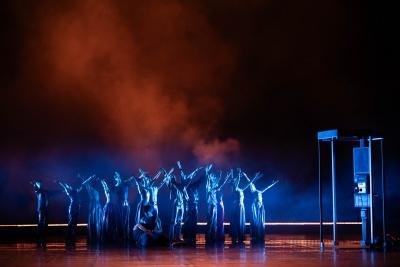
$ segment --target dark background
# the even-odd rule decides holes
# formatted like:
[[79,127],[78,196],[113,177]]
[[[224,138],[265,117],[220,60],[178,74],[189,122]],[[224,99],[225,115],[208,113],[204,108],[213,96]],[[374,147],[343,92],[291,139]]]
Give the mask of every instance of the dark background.
[[[399,107],[395,92],[399,87],[397,26],[398,18],[392,5],[370,1],[178,1],[137,3],[85,1],[3,1],[1,5],[0,118],[0,224],[34,223],[35,196],[28,182],[36,177],[41,178],[49,190],[58,190],[53,181],[58,178],[76,184],[75,174],[89,175],[95,172],[99,177],[110,178],[116,169],[125,177],[135,174],[140,166],[154,173],[160,167],[169,167],[181,159],[188,170],[209,162],[224,170],[239,167],[252,174],[260,170],[266,175],[257,183],[261,187],[278,178],[280,183],[264,195],[268,221],[318,221],[318,188],[316,172],[316,131],[330,128],[353,129],[373,129],[385,136],[385,156],[390,233],[398,233],[399,220],[396,216],[399,202]],[[353,208],[351,145],[344,144],[338,147],[338,205],[340,221],[359,221],[359,211]],[[67,199],[60,193],[50,199],[50,222],[65,222]],[[164,187],[160,194],[163,222],[168,221],[169,211],[168,192]],[[200,205],[201,221],[205,220],[205,201],[203,191]],[[225,206],[229,210],[229,188],[225,188]],[[325,177],[325,192],[329,193],[329,175]],[[327,147],[323,147],[324,160],[329,163]],[[137,200],[136,189],[131,189],[131,200]],[[329,195],[325,196],[328,220]],[[250,194],[245,197],[249,205]]]

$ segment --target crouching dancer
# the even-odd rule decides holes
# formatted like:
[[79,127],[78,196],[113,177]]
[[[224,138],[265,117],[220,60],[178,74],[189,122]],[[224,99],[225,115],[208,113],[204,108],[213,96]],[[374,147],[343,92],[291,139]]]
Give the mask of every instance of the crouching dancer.
[[162,229],[157,227],[158,215],[158,210],[151,205],[143,205],[143,215],[138,224],[135,225],[133,229],[133,236],[136,244],[138,248],[143,248],[161,246],[168,246],[168,240],[162,233]]

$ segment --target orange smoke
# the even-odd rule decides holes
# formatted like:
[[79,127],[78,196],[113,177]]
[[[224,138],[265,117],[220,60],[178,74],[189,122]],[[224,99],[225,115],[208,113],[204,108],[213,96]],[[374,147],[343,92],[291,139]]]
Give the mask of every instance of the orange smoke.
[[200,164],[206,164],[211,163],[215,164],[219,167],[227,168],[232,167],[232,162],[235,162],[236,158],[238,155],[240,150],[240,146],[238,141],[230,138],[223,142],[216,139],[212,141],[207,143],[203,141],[196,143],[194,147],[194,153],[198,159]]
[[[166,158],[177,157],[186,151],[193,151],[202,163],[214,159],[221,164],[230,157],[223,154],[237,153],[239,149],[238,142],[231,139],[224,143],[217,141],[205,144],[203,140],[212,138],[215,128],[224,108],[220,97],[229,89],[229,78],[234,66],[234,54],[229,44],[219,37],[199,7],[182,1],[127,3],[116,4],[112,1],[87,0],[74,2],[64,6],[62,10],[53,6],[41,7],[39,12],[38,33],[28,47],[31,62],[40,68],[27,70],[34,72],[34,77],[40,84],[44,84],[43,95],[56,105],[68,99],[79,99],[78,105],[88,105],[84,108],[96,119],[89,124],[95,125],[97,133],[108,147],[127,152],[135,163],[151,167],[158,166]],[[73,106],[69,112],[74,112]]]

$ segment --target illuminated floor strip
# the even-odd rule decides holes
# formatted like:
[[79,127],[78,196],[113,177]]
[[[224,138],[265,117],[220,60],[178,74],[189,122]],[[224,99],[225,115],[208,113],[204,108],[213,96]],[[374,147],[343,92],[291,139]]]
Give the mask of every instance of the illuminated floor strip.
[[[278,226],[317,226],[321,223],[317,222],[267,222],[269,223],[265,223],[265,225]],[[5,225],[0,225],[0,229],[2,226],[3,228],[10,227],[37,227],[37,224],[3,224]],[[337,222],[337,225],[361,225],[361,222]],[[67,224],[50,224],[47,226],[52,227],[65,227],[69,225]],[[197,225],[201,226],[205,226],[208,224],[205,222],[198,222]],[[80,227],[87,227],[87,223],[81,223],[76,226]],[[334,223],[330,222],[325,222],[322,224],[327,225],[331,225]],[[230,225],[230,223],[228,222],[224,222],[224,225]],[[250,225],[249,221],[248,223],[247,221],[246,225]]]

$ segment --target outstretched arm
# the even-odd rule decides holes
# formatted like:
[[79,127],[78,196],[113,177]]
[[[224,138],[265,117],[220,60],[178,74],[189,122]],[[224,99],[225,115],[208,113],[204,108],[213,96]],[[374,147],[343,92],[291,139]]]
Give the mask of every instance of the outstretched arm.
[[124,184],[128,186],[132,186],[133,184],[133,180],[136,184],[137,182],[137,181],[136,177],[132,176],[131,177],[123,181]]
[[267,186],[265,189],[261,190],[261,193],[263,193],[271,188],[279,182],[279,180],[275,181],[273,181],[271,185]]
[[84,184],[88,183],[96,177],[96,175],[93,175],[91,176],[85,180],[81,183],[81,186],[86,185]]
[[158,172],[155,176],[154,176],[152,180],[154,180],[154,181],[158,179],[161,174],[161,170],[159,171]]
[[177,164],[180,171],[180,173],[182,180],[185,180],[187,177],[185,173],[183,172],[183,168],[181,162],[179,161],[177,161]]
[[259,172],[257,172],[253,179],[248,182],[243,188],[241,188],[242,191],[246,190],[251,184],[255,182],[255,181],[263,176],[264,175]]
[[105,180],[103,179],[102,181],[101,179],[101,183],[103,187],[104,191],[105,192],[109,192],[110,191],[108,186]]
[[245,172],[243,172],[243,174],[247,181],[250,182],[250,185],[253,185],[250,187],[251,191],[251,192],[258,191],[254,183],[252,183],[251,184],[251,180]]
[[218,191],[225,185],[228,180],[226,177],[221,184],[222,185],[220,185],[215,189]]
[[205,169],[205,170],[207,176],[208,174],[211,169],[213,165],[212,164],[208,164],[210,165],[207,165]]
[[68,185],[62,182],[58,181],[58,183],[63,189],[65,193],[69,196],[70,195],[70,191],[67,186]]
[[203,169],[203,167],[199,167],[197,168],[193,171],[193,172],[188,175],[189,180],[190,179],[193,179],[194,177],[197,173],[199,171],[202,169]]

